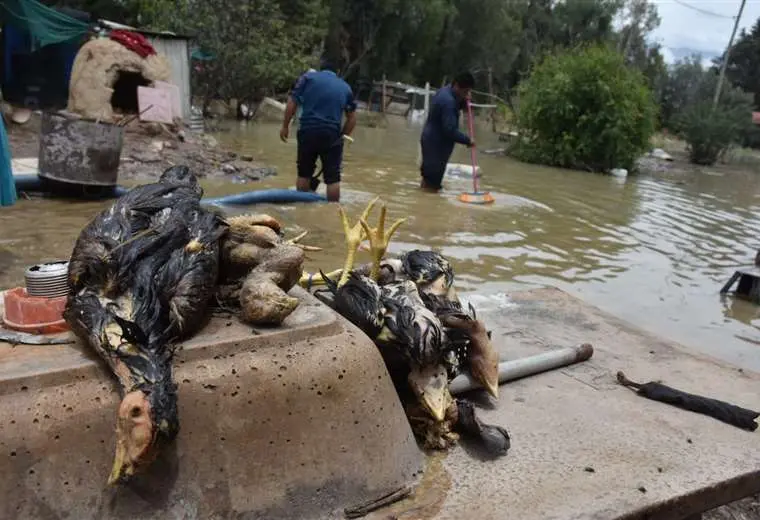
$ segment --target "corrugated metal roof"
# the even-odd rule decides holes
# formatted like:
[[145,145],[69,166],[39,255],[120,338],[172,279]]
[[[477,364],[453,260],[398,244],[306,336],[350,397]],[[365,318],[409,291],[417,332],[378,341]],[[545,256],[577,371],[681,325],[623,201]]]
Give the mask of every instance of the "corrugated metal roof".
[[119,29],[132,31],[148,36],[171,39],[192,40],[195,38],[189,35],[181,35],[168,31],[159,31],[161,32],[140,29],[120,23],[102,19],[98,21],[103,25],[112,29]]

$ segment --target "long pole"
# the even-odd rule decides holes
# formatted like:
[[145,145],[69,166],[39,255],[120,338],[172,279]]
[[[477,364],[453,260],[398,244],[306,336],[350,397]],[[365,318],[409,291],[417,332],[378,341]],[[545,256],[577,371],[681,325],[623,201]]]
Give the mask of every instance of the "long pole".
[[[471,155],[471,160],[473,171],[472,173],[473,177],[473,193],[479,193],[478,189],[478,185],[477,164],[475,147],[471,145],[470,149]],[[475,137],[474,132],[474,125],[472,107],[471,102],[468,98],[467,102],[468,118],[468,122],[470,138],[473,141]]]
[[718,82],[713,101],[713,111],[717,108],[718,102],[720,97],[725,76],[725,73],[730,56],[733,43],[738,27],[746,1],[747,0],[742,0],[739,9],[726,50],[721,68]]

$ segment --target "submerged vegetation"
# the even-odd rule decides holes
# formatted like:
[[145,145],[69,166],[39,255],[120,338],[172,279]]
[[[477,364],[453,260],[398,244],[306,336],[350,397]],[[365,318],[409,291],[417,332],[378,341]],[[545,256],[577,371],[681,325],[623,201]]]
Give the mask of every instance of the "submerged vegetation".
[[[552,136],[552,146],[522,148],[523,155],[532,160],[596,169],[627,164],[633,151],[641,146],[638,137],[628,143],[628,136],[647,136],[651,110],[640,85],[645,85],[657,105],[655,125],[689,140],[692,160],[705,165],[715,161],[733,144],[760,146],[760,133],[750,126],[751,108],[760,106],[760,23],[738,35],[728,66],[719,109],[709,110],[723,56],[706,68],[698,55],[667,66],[660,48],[649,36],[661,23],[652,0],[316,0],[77,0],[44,0],[49,4],[78,8],[104,18],[154,30],[168,30],[193,36],[201,51],[214,59],[193,62],[193,93],[205,99],[254,101],[266,95],[284,95],[298,75],[327,55],[339,67],[341,75],[366,97],[366,83],[380,78],[422,85],[427,81],[438,86],[464,68],[475,74],[478,91],[490,91],[510,106],[500,111],[525,123],[538,124],[537,113],[550,120],[580,113],[581,106],[564,107],[565,115],[554,105],[558,98],[531,76],[539,73],[538,64],[547,67],[564,55],[565,66],[581,67],[614,67],[619,72],[586,83],[577,77],[582,93],[564,93],[590,110],[580,126],[563,126],[564,140]],[[567,57],[579,53],[588,57],[588,46],[608,48],[607,62],[585,63]],[[599,143],[588,143],[588,133],[595,128],[602,137]],[[622,96],[621,85],[631,85],[630,96]],[[519,115],[520,104],[528,107],[532,113]],[[523,83],[544,93],[536,96]],[[620,101],[626,106],[612,107]]]

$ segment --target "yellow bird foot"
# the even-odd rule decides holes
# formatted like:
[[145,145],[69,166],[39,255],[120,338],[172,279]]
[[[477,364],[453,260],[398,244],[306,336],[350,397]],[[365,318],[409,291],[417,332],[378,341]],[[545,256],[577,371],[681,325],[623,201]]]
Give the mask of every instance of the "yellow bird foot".
[[384,203],[381,207],[377,228],[370,228],[366,221],[365,214],[360,220],[360,224],[369,240],[372,259],[372,266],[370,276],[373,280],[377,281],[380,274],[380,266],[381,262],[384,257],[392,237],[397,230],[407,219],[403,218],[396,221],[391,225],[387,233],[385,231],[386,207]]
[[[349,275],[354,266],[355,260],[356,252],[362,242],[365,238],[365,231],[366,220],[372,210],[380,197],[376,197],[367,205],[360,218],[358,223],[351,226],[349,223],[348,218],[342,206],[338,206],[344,231],[347,250],[347,255],[342,275],[337,286],[342,286],[348,281]],[[362,225],[362,221],[365,221],[365,225]]]
[[[299,280],[299,286],[309,289],[315,286],[322,286],[327,284],[320,273],[310,273],[304,272]],[[334,281],[341,275],[343,271],[342,269],[338,269],[325,274],[327,278]]]

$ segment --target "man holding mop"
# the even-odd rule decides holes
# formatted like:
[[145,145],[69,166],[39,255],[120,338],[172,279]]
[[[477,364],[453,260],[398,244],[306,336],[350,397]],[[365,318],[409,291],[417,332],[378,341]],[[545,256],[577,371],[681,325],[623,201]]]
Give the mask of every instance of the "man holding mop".
[[426,191],[437,192],[442,189],[442,181],[447,165],[456,143],[465,145],[469,148],[475,146],[475,142],[459,130],[459,114],[463,105],[470,96],[474,83],[474,76],[467,71],[456,76],[452,84],[442,88],[432,97],[430,111],[421,136],[421,150],[422,154],[421,175],[421,188]]

